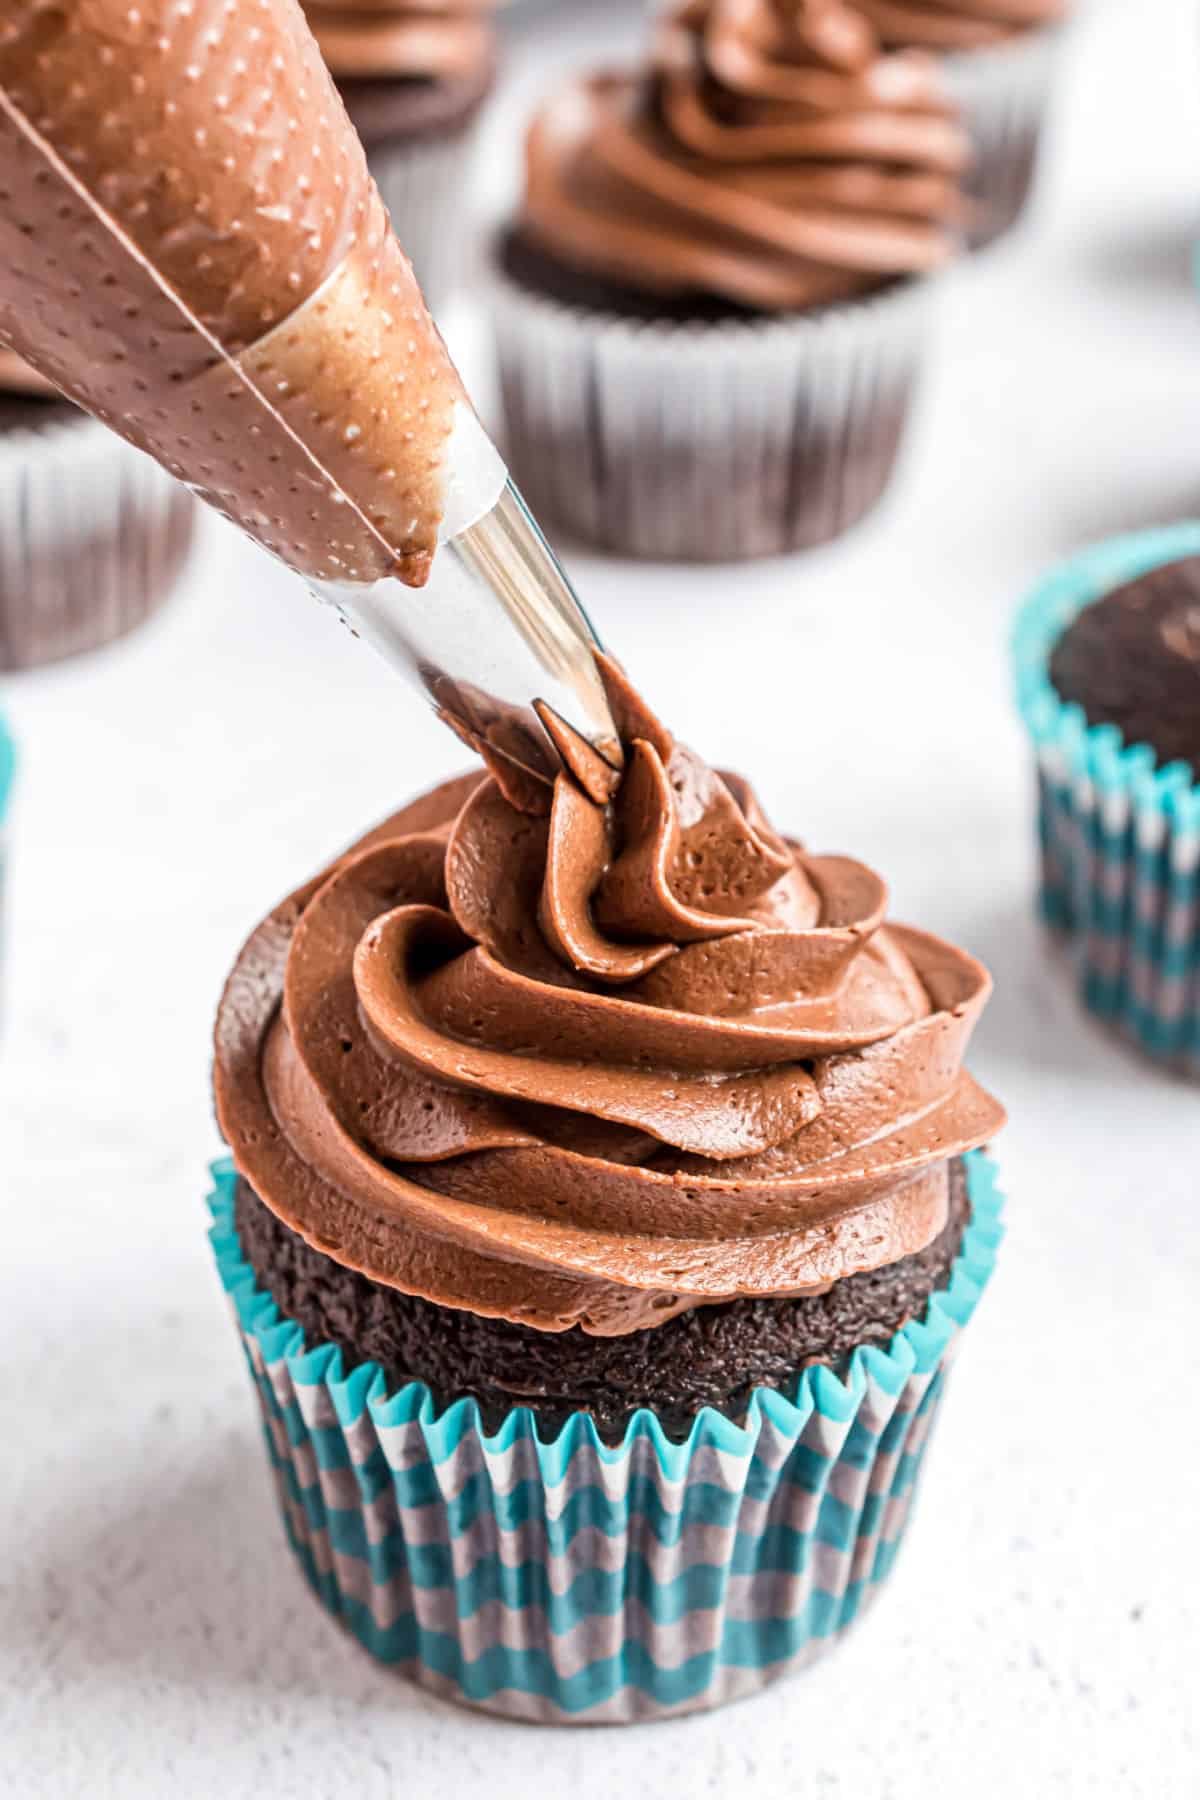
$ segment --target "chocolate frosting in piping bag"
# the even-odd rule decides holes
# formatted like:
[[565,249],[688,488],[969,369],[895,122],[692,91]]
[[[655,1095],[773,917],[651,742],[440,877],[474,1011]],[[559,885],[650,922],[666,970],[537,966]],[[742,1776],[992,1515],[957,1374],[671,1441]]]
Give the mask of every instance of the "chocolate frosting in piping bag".
[[62,400],[58,388],[21,356],[15,355],[11,349],[0,349],[0,392],[7,394],[27,394],[37,400]]
[[909,1255],[933,1241],[946,1221],[949,1160],[997,1131],[1002,1111],[961,1069],[962,1052],[990,988],[985,970],[962,952],[920,932],[885,924],[886,888],[870,870],[848,858],[812,855],[773,832],[744,781],[714,772],[670,737],[610,664],[605,670],[626,753],[626,774],[608,806],[561,774],[542,814],[517,810],[489,776],[462,777],[403,809],[272,914],[249,940],[228,983],[217,1024],[215,1084],[219,1117],[239,1169],[275,1214],[317,1248],[383,1282],[439,1302],[548,1329],[624,1334],[700,1304],[742,1296],[799,1294]]
[[758,309],[790,309],[848,297],[899,277],[929,273],[951,259],[962,214],[960,183],[970,150],[934,61],[918,54],[884,56],[870,24],[840,0],[685,0],[670,7],[658,30],[646,75],[603,75],[573,85],[543,108],[530,131],[520,230],[568,264],[652,293],[703,292]]
[[53,383],[23,359],[10,351],[0,350],[0,392],[43,398],[55,399],[60,397]]
[[298,8],[288,0],[190,0],[129,7],[106,0],[78,0],[70,7],[28,0],[0,24],[0,140],[5,196],[0,208],[0,336],[66,393],[154,457],[302,574],[317,580],[368,582],[390,574],[417,585],[427,576],[445,506],[448,446],[466,400],[366,169],[365,158]]
[[465,396],[368,171],[363,151],[296,0],[147,0],[136,9],[114,0],[25,0],[0,26],[0,339],[74,400],[153,457],[298,572],[464,733],[515,783],[552,779],[563,755],[544,713],[594,748],[615,745],[584,614]]

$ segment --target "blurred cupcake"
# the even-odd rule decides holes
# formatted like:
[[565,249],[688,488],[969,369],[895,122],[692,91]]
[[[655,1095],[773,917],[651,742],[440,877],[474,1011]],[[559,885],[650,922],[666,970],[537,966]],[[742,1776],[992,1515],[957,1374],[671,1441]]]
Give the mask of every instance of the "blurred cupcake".
[[25,669],[103,646],[140,624],[164,601],[183,562],[192,532],[195,505],[190,495],[151,461],[59,396],[54,388],[12,352],[0,350],[0,670]]
[[934,272],[951,258],[968,147],[931,58],[880,55],[872,28],[839,0],[691,0],[668,9],[645,73],[582,80],[548,102],[529,132],[524,204],[501,244],[495,313],[511,469],[537,512],[583,540],[633,555],[719,560],[778,553],[832,538],[865,514],[883,492],[896,458],[921,354]]
[[358,0],[352,5],[304,0],[307,17],[366,151],[370,167],[432,310],[447,300],[459,276],[465,233],[463,206],[478,117],[494,82],[498,51],[491,16],[500,0]]
[[216,1034],[215,1098],[233,1160],[216,1168],[214,1244],[258,1390],[288,1534],[310,1583],[371,1652],[436,1690],[523,1718],[597,1722],[661,1716],[739,1696],[818,1656],[868,1603],[893,1563],[950,1357],[993,1263],[1000,1210],[984,1145],[1003,1115],[960,1065],[990,985],[981,965],[943,941],[885,921],[884,882],[848,857],[811,855],[775,835],[742,779],[719,776],[681,747],[610,672],[627,773],[607,808],[563,774],[538,814],[505,797],[504,772],[449,782],[393,816],[273,912],[245,946],[224,993]]
[[984,246],[1009,228],[1022,213],[1034,181],[1042,126],[1057,64],[1061,24],[1071,10],[1071,0],[854,0],[874,23],[884,43],[891,49],[916,48],[941,54],[947,80],[962,109],[972,142],[973,159],[965,184],[971,207],[967,236],[972,249]]
[[1034,744],[1038,782],[1041,855],[1041,911],[1069,947],[1085,1005],[1150,1055],[1191,1076],[1200,1076],[1200,523],[1122,537],[1084,552],[1054,572],[1030,597],[1018,618],[1015,651],[1021,709]]

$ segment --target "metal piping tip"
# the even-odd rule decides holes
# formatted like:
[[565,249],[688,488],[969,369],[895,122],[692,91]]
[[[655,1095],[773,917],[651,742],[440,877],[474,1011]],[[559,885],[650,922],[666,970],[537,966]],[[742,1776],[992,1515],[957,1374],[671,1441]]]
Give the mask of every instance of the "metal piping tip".
[[610,798],[623,765],[623,754],[596,658],[599,641],[574,589],[517,489],[500,466],[502,483],[498,497],[484,512],[441,541],[428,584],[418,589],[389,578],[367,586],[314,583],[319,596],[333,604],[351,628],[424,689],[441,717],[464,739],[514,763],[544,783],[566,770],[597,800]]

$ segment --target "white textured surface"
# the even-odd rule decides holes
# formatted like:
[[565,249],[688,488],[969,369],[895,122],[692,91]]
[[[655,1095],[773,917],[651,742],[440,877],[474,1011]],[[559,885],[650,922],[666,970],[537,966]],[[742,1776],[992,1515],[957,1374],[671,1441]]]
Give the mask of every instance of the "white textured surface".
[[[885,514],[842,545],[802,561],[697,576],[571,559],[605,632],[676,728],[714,757],[756,773],[773,817],[820,847],[858,851],[890,875],[898,913],[959,938],[991,961],[999,986],[974,1061],[1014,1114],[1002,1148],[1012,1225],[1000,1275],[964,1350],[907,1551],[878,1610],[823,1669],[724,1715],[619,1734],[532,1733],[435,1705],[374,1669],[311,1602],[279,1535],[251,1403],[202,1232],[203,1162],[217,1146],[207,1107],[207,1032],[218,985],[241,936],[274,899],[359,826],[461,762],[461,751],[291,580],[213,524],[180,602],[156,627],[102,658],[13,684],[6,697],[25,748],[14,850],[6,1038],[0,1063],[4,1196],[0,1651],[0,1794],[19,1796],[489,1796],[661,1793],[894,1800],[1194,1795],[1200,1787],[1195,1380],[1197,1095],[1128,1059],[1081,1018],[1032,928],[1030,796],[1021,739],[1011,714],[1003,643],[1014,599],[1047,561],[1098,534],[1200,511],[1200,306],[1187,287],[1187,249],[1200,221],[1200,31],[1191,5],[1121,0],[1093,9],[1071,52],[1043,200],[1032,228],[955,280],[913,450]],[[607,0],[573,36],[530,27],[491,133],[498,196],[516,107],[538,84],[540,59],[567,59],[600,40],[602,11],[628,37],[635,8]]]

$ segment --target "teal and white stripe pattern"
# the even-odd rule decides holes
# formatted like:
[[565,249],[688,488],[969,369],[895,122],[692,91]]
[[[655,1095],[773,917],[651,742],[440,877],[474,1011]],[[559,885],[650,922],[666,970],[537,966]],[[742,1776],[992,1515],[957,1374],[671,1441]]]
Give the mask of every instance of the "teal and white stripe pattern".
[[11,789],[15,773],[16,759],[15,748],[3,714],[0,711],[0,828],[5,818]]
[[325,1605],[375,1656],[444,1696],[528,1721],[570,1723],[625,1722],[706,1708],[750,1692],[817,1657],[856,1617],[892,1568],[952,1353],[994,1266],[1002,1206],[990,1160],[977,1151],[968,1160],[973,1215],[947,1287],[882,1350],[859,1349],[840,1375],[822,1366],[804,1371],[791,1394],[757,1390],[742,1425],[706,1408],[684,1444],[670,1442],[649,1412],[637,1413],[618,1447],[603,1444],[586,1414],[575,1414],[551,1442],[540,1440],[529,1408],[514,1408],[494,1435],[485,1435],[474,1400],[460,1400],[439,1415],[425,1386],[414,1382],[390,1393],[378,1364],[361,1365],[346,1376],[338,1349],[311,1345],[256,1286],[235,1231],[233,1163],[214,1164],[212,1241],[258,1395],[287,1535],[308,1580]]
[[1049,681],[1049,657],[1065,629],[1081,608],[1158,565],[1200,552],[1200,522],[1125,536],[1093,547],[1059,567],[1030,596],[1018,614],[1014,650],[1020,710],[1032,739],[1037,771],[1041,860],[1040,907],[1045,920],[1065,937],[1084,1004],[1146,1052],[1188,1075],[1200,1076],[1200,789],[1185,764],[1160,765],[1147,745],[1126,745],[1114,726],[1089,726],[1079,706],[1064,704]]

